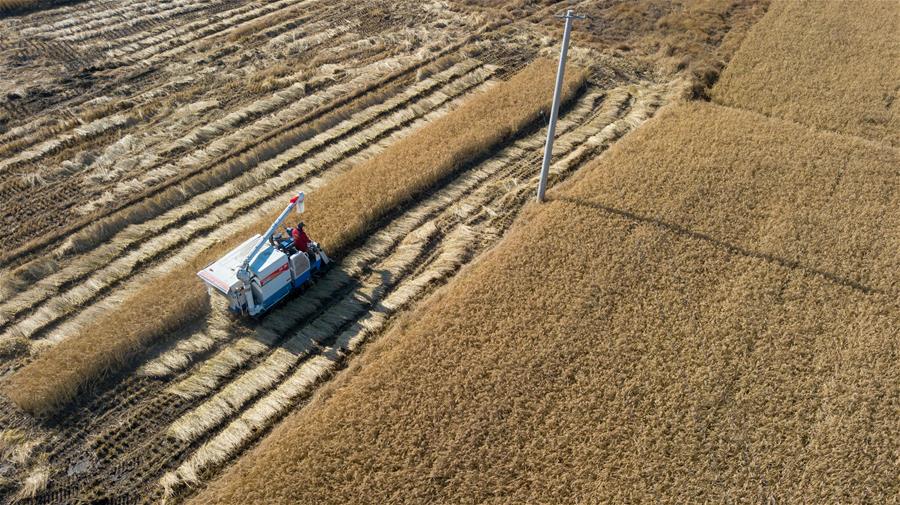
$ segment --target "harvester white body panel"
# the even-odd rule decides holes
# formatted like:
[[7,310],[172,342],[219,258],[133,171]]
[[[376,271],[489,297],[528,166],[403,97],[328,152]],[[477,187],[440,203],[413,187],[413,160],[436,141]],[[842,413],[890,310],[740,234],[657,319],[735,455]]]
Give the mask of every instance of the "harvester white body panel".
[[285,219],[291,208],[302,209],[303,197],[302,192],[298,198],[292,199],[291,203],[264,235],[257,234],[196,274],[207,284],[211,294],[217,292],[228,298],[230,310],[255,316],[268,310],[293,291],[300,288],[330,261],[328,257],[314,242],[310,243],[309,254],[295,250],[291,238],[273,237],[275,229]]

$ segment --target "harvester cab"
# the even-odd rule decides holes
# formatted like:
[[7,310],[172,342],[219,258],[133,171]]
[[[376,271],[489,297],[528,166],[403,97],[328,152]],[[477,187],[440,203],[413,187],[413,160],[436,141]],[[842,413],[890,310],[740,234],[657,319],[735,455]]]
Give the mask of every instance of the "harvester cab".
[[304,192],[295,196],[263,235],[257,234],[196,274],[207,284],[210,295],[218,293],[227,297],[230,311],[255,317],[263,314],[292,292],[301,288],[329,263],[329,258],[316,242],[310,242],[306,252],[296,250],[290,231],[286,230],[286,236],[276,232],[293,209],[300,213],[304,212]]

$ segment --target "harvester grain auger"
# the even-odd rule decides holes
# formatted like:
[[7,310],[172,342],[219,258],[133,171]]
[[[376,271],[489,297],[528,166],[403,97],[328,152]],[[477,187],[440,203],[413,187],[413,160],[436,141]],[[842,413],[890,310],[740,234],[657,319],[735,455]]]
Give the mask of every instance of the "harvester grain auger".
[[210,295],[220,293],[228,299],[231,312],[259,317],[292,292],[299,289],[331,261],[317,243],[309,241],[306,252],[297,249],[289,228],[285,228],[286,236],[275,232],[294,208],[298,214],[304,211],[304,192],[295,196],[263,235],[255,235],[196,274],[207,284]]

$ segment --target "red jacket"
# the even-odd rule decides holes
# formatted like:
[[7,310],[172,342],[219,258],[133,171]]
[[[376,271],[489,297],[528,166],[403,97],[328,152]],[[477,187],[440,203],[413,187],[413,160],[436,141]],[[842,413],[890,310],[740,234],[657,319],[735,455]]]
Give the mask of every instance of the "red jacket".
[[292,230],[292,236],[294,244],[298,251],[307,252],[310,240],[305,231],[300,230],[296,228]]

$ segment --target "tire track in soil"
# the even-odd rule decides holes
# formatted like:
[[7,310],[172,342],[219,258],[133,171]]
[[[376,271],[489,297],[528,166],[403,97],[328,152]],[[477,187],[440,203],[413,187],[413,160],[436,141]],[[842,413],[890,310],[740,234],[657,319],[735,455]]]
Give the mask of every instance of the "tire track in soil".
[[[89,90],[81,91],[70,88],[51,97],[43,97],[33,102],[19,103],[18,114],[10,119],[18,119],[42,112],[46,113],[51,108],[65,105],[70,108],[94,98],[110,93],[116,96],[121,88],[141,90],[144,86],[152,86],[158,81],[169,77],[167,72],[157,72],[166,64],[172,60],[171,56],[191,50],[196,53],[198,48],[194,47],[204,35],[199,35],[189,40],[180,42],[173,48],[171,43],[159,51],[170,51],[169,57],[160,57],[155,53],[144,48],[144,56],[127,63],[110,53],[113,49],[107,48],[102,51],[105,62],[94,61],[89,64],[82,64],[77,68],[97,67],[107,70],[118,68],[117,75],[104,84],[97,81]],[[207,35],[232,28],[223,22],[211,23],[210,16],[202,16],[202,18],[187,24]],[[252,13],[262,11],[257,17],[277,12],[280,8],[274,8],[272,3],[262,2],[252,6],[249,2],[234,8],[232,11],[243,9]],[[340,11],[336,8],[313,10],[324,19],[339,19]],[[193,31],[186,29],[176,34],[167,33],[178,30],[166,30],[169,42],[174,38],[190,35]],[[320,0],[282,0],[277,3],[286,9],[293,5],[285,2],[314,2]],[[251,52],[256,44],[249,44],[238,49]],[[242,18],[241,23],[251,22],[257,18],[252,16]],[[200,13],[194,13],[194,17],[200,17]],[[48,51],[40,51],[39,54],[47,54]],[[219,27],[215,31],[211,24]],[[73,99],[75,103],[67,103]],[[224,2],[229,5],[234,2]],[[232,19],[223,17],[217,19]],[[139,34],[138,39],[144,36]],[[43,41],[37,38],[36,42]]]

